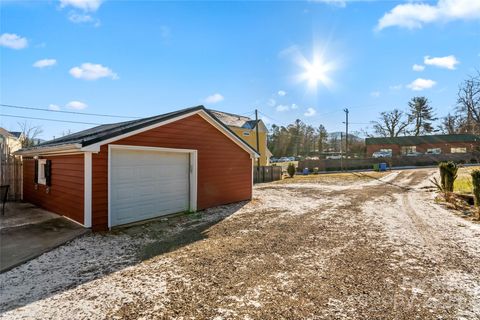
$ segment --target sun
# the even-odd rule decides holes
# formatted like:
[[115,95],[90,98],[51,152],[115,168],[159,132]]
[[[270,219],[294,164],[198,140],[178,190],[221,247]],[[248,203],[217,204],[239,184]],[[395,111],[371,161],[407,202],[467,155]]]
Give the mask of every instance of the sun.
[[303,71],[298,78],[302,81],[306,81],[310,88],[315,89],[320,85],[322,85],[329,88],[333,85],[333,81],[330,77],[330,73],[335,69],[333,64],[323,61],[322,56],[316,55],[311,62],[306,59],[302,59],[301,66]]

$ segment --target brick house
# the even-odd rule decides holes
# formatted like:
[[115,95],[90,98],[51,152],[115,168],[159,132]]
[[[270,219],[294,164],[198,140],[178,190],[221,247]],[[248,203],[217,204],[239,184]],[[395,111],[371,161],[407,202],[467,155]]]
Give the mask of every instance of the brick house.
[[366,138],[367,157],[371,157],[374,152],[381,151],[391,151],[393,156],[400,156],[417,152],[421,153],[446,154],[470,153],[476,151],[480,151],[480,136],[469,134],[457,134],[455,135],[434,135],[420,136],[388,137],[384,137]]

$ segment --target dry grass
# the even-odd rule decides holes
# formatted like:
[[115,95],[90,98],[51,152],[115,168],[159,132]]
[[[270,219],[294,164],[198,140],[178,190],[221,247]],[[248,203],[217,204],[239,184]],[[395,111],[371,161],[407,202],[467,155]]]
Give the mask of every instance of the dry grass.
[[378,179],[390,173],[391,172],[381,172],[369,171],[367,172],[355,172],[335,173],[315,174],[305,175],[296,175],[292,178],[286,178],[282,180],[275,182],[280,184],[285,183],[301,183],[305,182],[310,183],[339,183],[339,182],[343,184],[351,182],[363,181],[367,180]]
[[470,175],[473,170],[479,170],[480,166],[471,166],[469,167],[463,167],[458,170],[458,176],[454,184],[454,190],[455,192],[464,193],[472,193],[472,182],[471,175]]

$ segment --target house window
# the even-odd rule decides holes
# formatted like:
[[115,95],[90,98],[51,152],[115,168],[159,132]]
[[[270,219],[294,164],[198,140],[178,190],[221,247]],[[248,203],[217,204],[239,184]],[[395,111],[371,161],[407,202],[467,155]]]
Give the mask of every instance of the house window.
[[467,148],[465,147],[454,147],[456,148],[451,148],[451,153],[465,153],[467,152]]
[[441,148],[431,148],[427,149],[427,150],[426,154],[441,154]]
[[38,176],[37,183],[39,184],[46,185],[46,173],[45,175],[46,170],[45,169],[47,161],[46,159],[39,159],[38,162]]
[[403,155],[412,154],[410,153],[415,153],[416,151],[416,146],[404,146],[401,148],[401,152]]
[[250,136],[250,132],[248,131],[243,131],[243,136]]

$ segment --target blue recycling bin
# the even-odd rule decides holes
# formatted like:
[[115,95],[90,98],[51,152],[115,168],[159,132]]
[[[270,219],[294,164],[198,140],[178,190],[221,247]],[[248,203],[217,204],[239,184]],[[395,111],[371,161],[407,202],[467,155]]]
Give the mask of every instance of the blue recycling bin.
[[387,163],[380,163],[379,166],[379,171],[386,171],[387,169]]
[[306,175],[310,174],[309,173],[309,169],[308,168],[304,168],[303,170],[303,174]]

